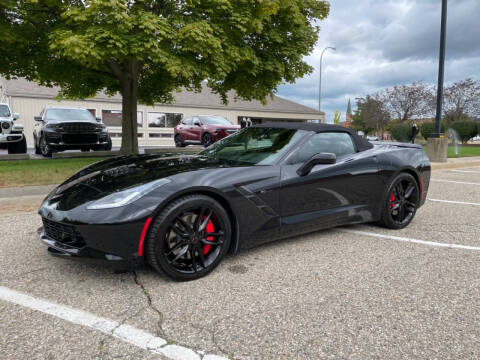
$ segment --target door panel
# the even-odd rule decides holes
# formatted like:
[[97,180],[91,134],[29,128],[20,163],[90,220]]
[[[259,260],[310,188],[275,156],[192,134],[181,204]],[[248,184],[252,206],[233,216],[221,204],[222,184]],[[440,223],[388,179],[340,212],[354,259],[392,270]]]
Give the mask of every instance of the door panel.
[[363,153],[357,153],[338,158],[337,163],[329,165],[316,165],[309,174],[302,177],[295,172],[302,164],[286,165],[282,167],[280,200],[281,199],[282,234],[297,233],[333,226],[348,222],[372,221],[372,208],[382,192],[383,186],[379,177],[377,161],[375,155],[367,156]]

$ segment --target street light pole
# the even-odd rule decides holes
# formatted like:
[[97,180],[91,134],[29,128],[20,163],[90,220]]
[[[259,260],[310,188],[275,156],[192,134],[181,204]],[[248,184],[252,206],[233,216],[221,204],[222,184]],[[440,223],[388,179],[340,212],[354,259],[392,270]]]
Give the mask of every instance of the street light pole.
[[441,27],[440,45],[439,56],[439,68],[437,90],[436,116],[435,123],[435,132],[432,136],[437,138],[441,137],[441,119],[442,115],[443,95],[444,73],[445,53],[446,33],[447,11],[447,0],[442,0]]
[[441,23],[440,48],[439,51],[439,68],[437,90],[437,96],[435,126],[435,132],[427,140],[426,152],[431,162],[447,162],[448,140],[441,132],[441,120],[442,116],[443,94],[444,72],[445,55],[446,35],[447,9],[447,0],[442,0]]
[[322,61],[324,53],[326,50],[330,49],[334,51],[337,49],[333,47],[326,47],[322,50],[320,58],[319,77],[319,105],[318,103],[319,113],[321,110],[321,97],[322,79]]

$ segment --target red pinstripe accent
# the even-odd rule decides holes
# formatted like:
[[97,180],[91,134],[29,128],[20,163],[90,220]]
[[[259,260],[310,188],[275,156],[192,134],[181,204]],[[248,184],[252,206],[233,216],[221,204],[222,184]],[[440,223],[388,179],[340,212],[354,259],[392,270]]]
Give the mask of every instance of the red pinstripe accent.
[[143,250],[145,237],[148,230],[150,224],[152,220],[152,218],[147,218],[147,219],[143,227],[140,238],[138,248],[138,256],[143,256]]

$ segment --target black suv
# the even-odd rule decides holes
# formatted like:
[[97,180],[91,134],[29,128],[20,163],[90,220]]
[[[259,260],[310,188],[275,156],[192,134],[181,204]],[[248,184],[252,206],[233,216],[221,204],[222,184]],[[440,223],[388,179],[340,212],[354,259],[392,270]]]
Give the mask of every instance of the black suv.
[[106,127],[100,120],[95,118],[87,109],[78,108],[48,107],[41,112],[40,116],[35,117],[35,124],[33,133],[35,149],[35,154],[41,154],[46,157],[50,157],[52,152],[75,149],[83,151],[98,150],[111,150],[112,145],[111,140]]

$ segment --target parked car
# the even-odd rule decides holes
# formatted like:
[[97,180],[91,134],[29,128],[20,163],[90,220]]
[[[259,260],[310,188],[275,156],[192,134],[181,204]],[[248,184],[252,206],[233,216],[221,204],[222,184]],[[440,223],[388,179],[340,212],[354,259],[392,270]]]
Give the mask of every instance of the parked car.
[[177,280],[189,280],[204,276],[216,267],[225,255],[278,239],[347,224],[378,222],[386,228],[399,229],[406,227],[426,200],[430,176],[430,161],[420,145],[397,143],[381,143],[373,144],[344,127],[325,124],[293,123],[267,123],[246,128],[212,145],[197,155],[147,154],[108,159],[82,169],[51,192],[38,210],[44,225],[39,237],[47,246],[51,254],[70,259],[102,259],[118,266],[133,266],[145,263]]
[[215,142],[238,131],[241,127],[238,125],[233,125],[226,119],[220,116],[202,115],[185,117],[175,128],[174,133],[175,146],[179,147],[183,147],[189,144],[200,144],[206,147]]
[[33,133],[35,149],[35,153],[48,157],[54,152],[74,149],[78,149],[82,151],[99,150],[111,150],[112,144],[107,128],[100,120],[95,118],[87,109],[79,108],[55,107],[46,107],[39,116],[35,117],[35,124]]
[[27,153],[27,146],[26,139],[24,133],[24,128],[22,124],[16,124],[15,121],[19,119],[19,113],[12,113],[9,105],[5,103],[0,103],[0,149],[8,149],[9,154]]

